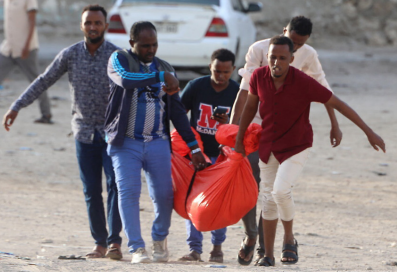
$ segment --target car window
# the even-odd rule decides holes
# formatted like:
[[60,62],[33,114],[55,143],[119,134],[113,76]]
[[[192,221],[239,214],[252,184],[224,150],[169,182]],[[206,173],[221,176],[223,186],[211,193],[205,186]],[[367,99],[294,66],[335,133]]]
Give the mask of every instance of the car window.
[[242,4],[241,0],[230,0],[234,10],[239,11],[244,11],[244,8]]
[[220,0],[125,0],[122,2],[127,3],[137,3],[142,2],[149,3],[153,2],[154,3],[187,3],[194,4],[211,5],[215,5],[219,6],[220,4]]

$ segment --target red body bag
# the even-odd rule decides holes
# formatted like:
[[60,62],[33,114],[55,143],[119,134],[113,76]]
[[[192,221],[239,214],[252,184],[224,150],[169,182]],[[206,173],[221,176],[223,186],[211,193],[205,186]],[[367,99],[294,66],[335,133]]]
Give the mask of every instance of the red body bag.
[[236,223],[256,205],[258,194],[258,189],[257,184],[252,174],[250,164],[247,159],[240,154],[233,151],[228,147],[223,148],[225,156],[220,155],[216,163],[203,170],[196,173],[191,191],[187,199],[188,189],[195,171],[190,161],[178,154],[172,154],[172,171],[174,195],[174,210],[181,216],[192,221],[197,230],[202,231],[209,231],[219,229]]
[[[175,151],[173,137],[179,137],[178,133],[173,132],[172,137],[173,146],[172,165],[172,172],[174,195],[174,208],[177,213],[184,218],[191,220],[198,231],[209,231],[219,229],[236,223],[253,208],[256,204],[258,196],[258,186],[252,174],[252,170],[249,161],[240,154],[235,152],[229,147],[223,147],[224,155],[220,155],[215,164],[210,166],[203,170],[196,172],[191,162],[179,154],[186,154]],[[234,146],[237,129],[234,125],[222,125],[216,134],[224,133],[224,143],[229,138],[229,145]],[[252,146],[248,149],[246,145],[246,152],[250,151],[253,152],[258,145],[258,130],[259,124],[258,127],[254,126],[246,135],[253,139],[249,141],[244,141],[245,145],[251,142]],[[177,147],[180,152],[182,149],[182,145]],[[190,192],[188,193],[191,182],[193,182]],[[219,131],[224,126],[223,130]]]

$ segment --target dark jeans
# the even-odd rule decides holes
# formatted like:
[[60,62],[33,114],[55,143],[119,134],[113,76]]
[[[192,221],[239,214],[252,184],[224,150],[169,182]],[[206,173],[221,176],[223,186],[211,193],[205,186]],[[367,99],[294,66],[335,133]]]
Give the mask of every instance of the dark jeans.
[[[262,224],[262,220],[261,213],[259,219],[258,227],[257,229],[256,214],[256,206],[246,214],[242,219],[244,225],[245,233],[248,237],[252,239],[256,238],[258,232],[259,242],[259,244],[260,248],[264,250],[264,244]],[[260,181],[259,155],[259,154],[258,150],[248,155],[248,159],[251,165],[253,175],[258,185],[259,185]]]
[[[92,236],[95,240],[95,244],[105,247],[112,243],[116,243],[121,244],[120,232],[122,227],[118,206],[118,193],[111,158],[106,154],[107,144],[96,130],[92,144],[87,144],[76,141],[76,151],[80,172],[80,176],[83,183],[83,188],[88,214],[90,228]],[[108,196],[107,201],[107,208],[108,213],[107,217],[109,228],[109,237],[106,225],[106,221],[102,195],[102,167],[105,171]]]

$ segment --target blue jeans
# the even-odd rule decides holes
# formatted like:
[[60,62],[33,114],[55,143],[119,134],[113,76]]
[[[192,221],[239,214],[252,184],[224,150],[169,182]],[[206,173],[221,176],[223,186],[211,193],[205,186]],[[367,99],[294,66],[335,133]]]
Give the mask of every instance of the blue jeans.
[[[121,244],[120,232],[122,227],[118,206],[117,189],[111,158],[106,153],[107,144],[102,138],[99,132],[95,131],[92,144],[87,144],[76,141],[76,151],[80,172],[80,176],[83,183],[83,188],[88,214],[90,228],[92,236],[95,240],[95,244],[105,247],[112,243],[116,243]],[[102,195],[102,167],[106,177],[107,191],[108,195],[107,202],[107,209],[108,213],[107,217],[109,229],[109,237],[106,225],[106,220]]]
[[[202,246],[203,236],[201,232],[197,230],[190,220],[186,220],[187,239],[186,241],[190,248],[190,251],[195,251],[199,253],[200,254],[202,254]],[[213,245],[220,245],[225,241],[227,228],[224,228],[220,229],[211,231],[212,236],[211,241]],[[218,157],[209,157],[213,164],[214,164],[217,158]]]
[[119,208],[125,233],[128,239],[128,246],[131,254],[141,247],[145,248],[145,243],[141,235],[139,207],[139,200],[141,192],[141,169],[144,170],[149,193],[153,203],[155,216],[152,227],[152,239],[155,241],[163,241],[168,235],[171,222],[171,216],[173,208],[173,193],[171,175],[171,154],[168,140],[160,138],[148,142],[144,142],[125,137],[123,146],[108,146],[108,153],[111,157],[113,162],[119,194]]

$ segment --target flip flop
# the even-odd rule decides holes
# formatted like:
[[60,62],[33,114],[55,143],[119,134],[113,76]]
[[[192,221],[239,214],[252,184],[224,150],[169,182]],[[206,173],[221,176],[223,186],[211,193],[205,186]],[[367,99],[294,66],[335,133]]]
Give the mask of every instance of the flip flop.
[[254,252],[253,253],[251,257],[248,261],[246,261],[242,258],[239,256],[239,252],[238,255],[238,260],[239,264],[244,265],[249,265],[251,262],[253,258],[254,254],[255,244],[251,246],[247,246],[245,243],[245,239],[243,239],[240,250],[244,249],[243,250],[246,257],[250,252]]
[[[281,261],[284,265],[287,264],[293,264],[297,263],[299,259],[298,254],[298,244],[296,238],[295,241],[295,245],[285,244],[283,246],[281,257]],[[290,258],[295,260],[292,261],[283,261],[282,258],[286,258],[286,259]],[[290,251],[285,251],[288,250]],[[292,251],[294,252],[291,252]]]
[[86,258],[81,256],[81,255],[76,256],[74,255],[61,255],[57,258],[63,260],[86,260]]

